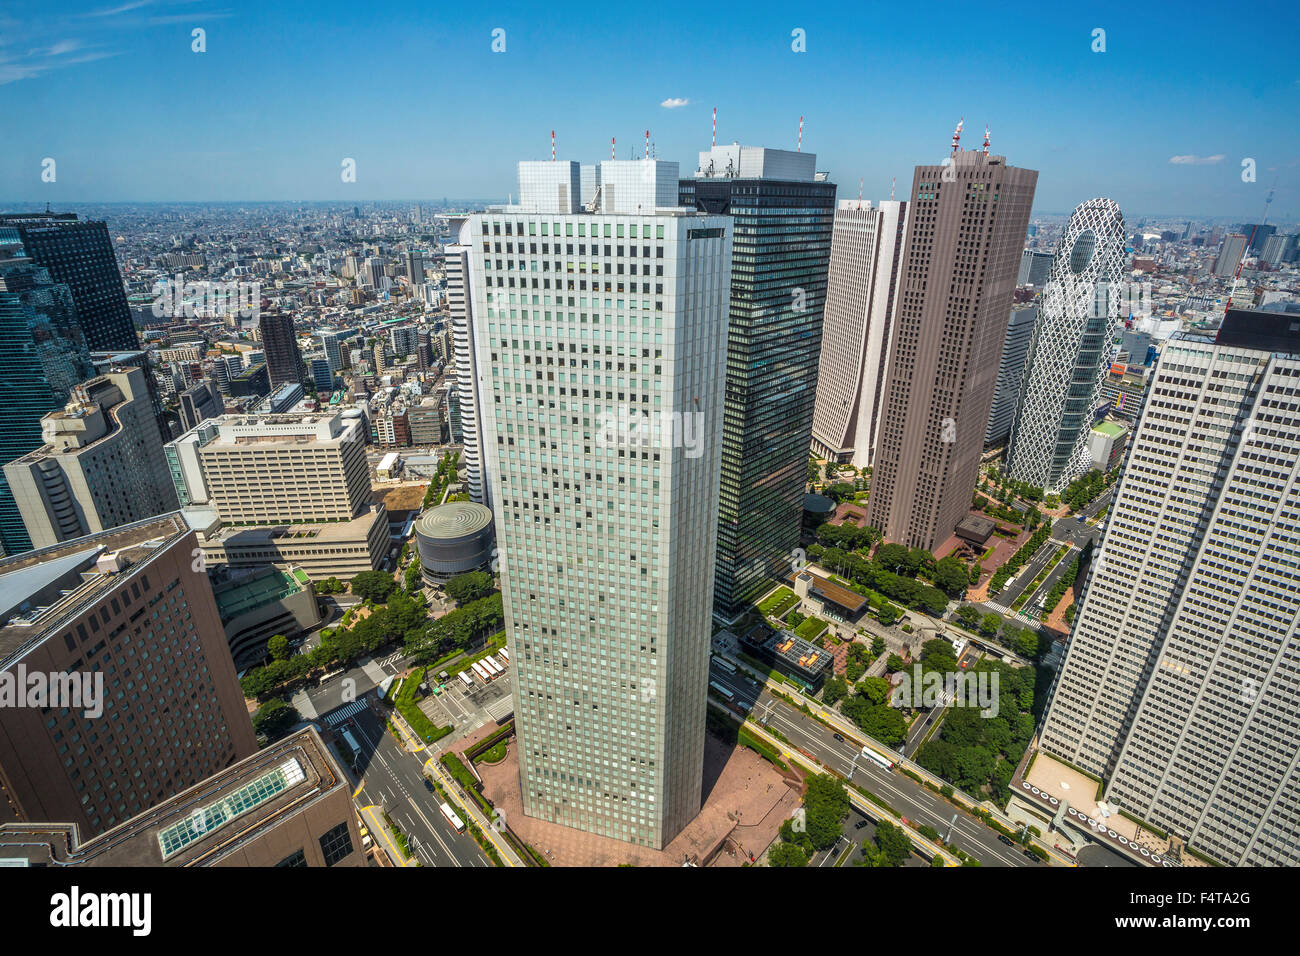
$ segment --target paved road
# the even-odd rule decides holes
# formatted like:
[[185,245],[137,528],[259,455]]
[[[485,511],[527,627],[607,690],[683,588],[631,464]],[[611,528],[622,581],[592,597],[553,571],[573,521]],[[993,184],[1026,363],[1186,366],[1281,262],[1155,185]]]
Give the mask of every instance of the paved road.
[[794,747],[804,751],[847,778],[852,770],[854,782],[875,794],[916,825],[927,824],[946,837],[954,814],[958,817],[953,830],[954,844],[987,866],[1034,866],[1018,849],[1006,847],[997,841],[998,834],[905,775],[888,770],[858,756],[860,748],[848,741],[836,740],[833,731],[775,697],[739,672],[733,676],[714,664],[710,678],[732,691],[738,706],[777,731]]
[[427,754],[410,755],[400,747],[374,711],[368,709],[354,716],[348,725],[361,748],[358,768],[362,775],[362,788],[356,799],[358,806],[380,805],[413,843],[416,854],[425,866],[491,866],[472,836],[456,832],[440,815],[438,795],[426,788],[421,765]]

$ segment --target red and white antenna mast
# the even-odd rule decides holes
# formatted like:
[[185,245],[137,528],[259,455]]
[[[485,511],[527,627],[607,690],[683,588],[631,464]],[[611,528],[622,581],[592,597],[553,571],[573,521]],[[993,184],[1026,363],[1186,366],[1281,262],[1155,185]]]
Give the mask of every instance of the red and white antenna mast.
[[987,123],[986,126],[983,144],[983,152],[986,157],[988,155],[990,142],[990,132]]
[[716,146],[717,109],[715,105],[713,109],[713,120],[712,141],[711,146],[715,148]]
[[952,153],[955,154],[959,151],[959,143],[964,123],[964,117],[962,117],[956,127],[952,136],[951,149]]
[[802,134],[804,118],[802,115],[799,122],[799,127],[797,151],[801,153]]
[[554,129],[551,133],[552,159],[553,163],[556,159],[555,134]]
[[647,129],[645,132],[645,158],[648,160],[650,157],[650,131]]
[[615,153],[615,148],[616,138],[611,136],[611,160],[614,160],[616,158]]

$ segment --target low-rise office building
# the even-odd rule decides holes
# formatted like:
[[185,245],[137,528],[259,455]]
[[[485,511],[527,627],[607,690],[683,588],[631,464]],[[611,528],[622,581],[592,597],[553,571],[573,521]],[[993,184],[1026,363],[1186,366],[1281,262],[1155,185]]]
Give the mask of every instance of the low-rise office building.
[[323,867],[367,865],[351,795],[351,784],[314,729],[307,728],[243,759],[103,833],[89,837],[75,823],[31,824],[15,823],[0,826],[0,861],[12,865],[76,867]]

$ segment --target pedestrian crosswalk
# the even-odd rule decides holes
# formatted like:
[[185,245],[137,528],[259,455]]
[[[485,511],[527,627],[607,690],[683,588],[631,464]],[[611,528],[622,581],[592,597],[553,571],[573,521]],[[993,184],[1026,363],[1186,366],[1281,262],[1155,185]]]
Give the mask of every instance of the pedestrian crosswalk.
[[329,726],[333,727],[346,720],[365,709],[368,706],[364,700],[356,700],[332,712],[323,719]]

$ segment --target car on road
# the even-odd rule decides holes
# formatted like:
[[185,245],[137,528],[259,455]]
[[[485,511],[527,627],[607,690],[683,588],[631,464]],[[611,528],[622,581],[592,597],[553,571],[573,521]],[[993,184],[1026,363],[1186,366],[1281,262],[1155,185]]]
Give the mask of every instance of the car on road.
[[432,782],[428,777],[424,778],[424,783],[426,790],[430,792],[434,792],[434,787]]
[[1029,859],[1034,862],[1040,862],[1040,858],[1030,850],[1026,848],[1023,850],[1023,854]]
[[1016,845],[1010,838],[1004,835],[1000,834],[996,837],[1000,842],[1007,846],[1012,847]]
[[837,732],[833,734],[834,739],[840,742],[845,742],[845,738]]

